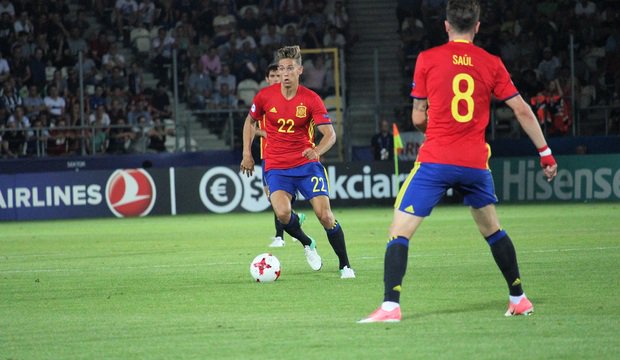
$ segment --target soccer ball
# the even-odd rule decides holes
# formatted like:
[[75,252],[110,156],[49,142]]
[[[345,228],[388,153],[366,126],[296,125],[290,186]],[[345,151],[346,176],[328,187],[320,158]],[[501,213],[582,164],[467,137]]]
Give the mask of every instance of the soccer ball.
[[279,277],[281,273],[281,266],[279,260],[275,256],[270,253],[264,253],[257,256],[253,260],[250,265],[250,272],[255,281],[263,283],[276,281]]

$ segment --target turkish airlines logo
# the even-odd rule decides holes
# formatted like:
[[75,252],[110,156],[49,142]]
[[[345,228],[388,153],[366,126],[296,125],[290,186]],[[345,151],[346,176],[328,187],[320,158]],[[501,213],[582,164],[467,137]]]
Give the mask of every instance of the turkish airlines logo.
[[149,174],[142,169],[125,169],[115,171],[107,181],[105,193],[106,201],[112,213],[118,217],[132,217],[148,215],[154,205],[156,197],[156,188],[153,180]]

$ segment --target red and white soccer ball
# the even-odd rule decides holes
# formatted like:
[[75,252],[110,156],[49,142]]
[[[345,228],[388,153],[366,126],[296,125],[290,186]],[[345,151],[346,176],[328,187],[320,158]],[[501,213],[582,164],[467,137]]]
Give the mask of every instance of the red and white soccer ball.
[[257,256],[253,260],[250,265],[250,272],[255,281],[263,283],[272,282],[276,281],[279,277],[281,273],[281,266],[279,260],[275,256],[270,253],[264,253]]

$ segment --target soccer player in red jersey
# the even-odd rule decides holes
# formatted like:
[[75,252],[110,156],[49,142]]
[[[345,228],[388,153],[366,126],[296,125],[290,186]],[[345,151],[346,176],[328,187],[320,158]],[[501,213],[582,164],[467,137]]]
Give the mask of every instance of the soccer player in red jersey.
[[426,139],[421,147],[415,165],[397,196],[384,262],[384,301],[378,309],[360,322],[396,322],[401,320],[400,301],[401,284],[406,271],[409,241],[425,217],[429,215],[449,187],[454,187],[461,191],[481,234],[486,240],[493,256],[508,285],[509,291],[509,306],[506,316],[531,314],[533,306],[523,292],[515,250],[510,238],[500,225],[494,205],[497,201],[487,161],[491,151],[485,141],[485,129],[488,125],[491,95],[504,102],[513,109],[518,121],[538,150],[544,177],[550,182],[557,173],[557,166],[532,110],[519,94],[501,60],[473,44],[473,39],[479,28],[480,6],[478,0],[448,0],[445,27],[449,39],[448,43],[420,53],[415,67],[411,95],[413,99],[412,121],[417,128],[425,132]]
[[[240,166],[243,173],[250,175],[254,172],[254,161],[250,151],[256,128],[252,122],[259,121],[265,116],[265,127],[267,142],[263,155],[265,162],[265,176],[270,194],[270,199],[274,212],[288,234],[302,243],[307,261],[313,270],[320,270],[323,262],[316,249],[316,241],[304,233],[300,226],[299,217],[292,211],[291,200],[297,192],[301,193],[311,204],[316,215],[326,232],[330,244],[338,257],[341,278],[354,278],[355,274],[349,263],[343,230],[336,220],[330,207],[329,194],[329,185],[325,169],[319,162],[319,158],[333,146],[336,140],[336,134],[324,104],[316,93],[299,84],[299,78],[303,71],[301,54],[299,46],[287,46],[278,50],[276,56],[281,82],[267,87],[259,91],[255,97],[243,129],[243,158]],[[314,132],[316,128],[323,136],[318,144],[314,144]]]
[[[272,247],[281,247],[285,246],[284,235],[283,237],[284,227],[278,220],[274,212],[274,218],[275,234],[269,246]],[[260,145],[260,158],[263,159],[267,141],[265,129],[265,121],[266,117],[264,114],[262,120],[257,122],[258,128],[255,135],[259,137]],[[265,76],[265,80],[268,85],[279,84],[280,82],[280,76],[278,72],[278,65],[274,63],[268,66]],[[265,195],[269,198],[269,189],[266,182],[265,175],[262,178]],[[297,213],[301,225],[305,219],[305,214],[301,213]],[[262,161],[262,165],[263,175],[265,172],[264,161]],[[293,196],[292,204],[295,200]]]

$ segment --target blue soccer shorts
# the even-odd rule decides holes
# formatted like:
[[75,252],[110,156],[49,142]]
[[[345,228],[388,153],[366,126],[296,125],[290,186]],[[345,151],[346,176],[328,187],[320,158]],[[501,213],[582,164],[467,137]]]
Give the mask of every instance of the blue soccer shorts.
[[494,188],[493,178],[489,169],[478,169],[452,165],[416,162],[414,167],[402,187],[396,199],[394,207],[401,211],[422,217],[428,216],[444,195],[448,188],[453,188],[459,191],[464,197],[464,204],[476,209],[498,202]]
[[286,169],[273,169],[266,172],[265,177],[271,194],[279,190],[285,191],[294,197],[298,190],[307,201],[319,195],[329,196],[329,182],[325,168],[318,162],[312,162],[294,168]]

